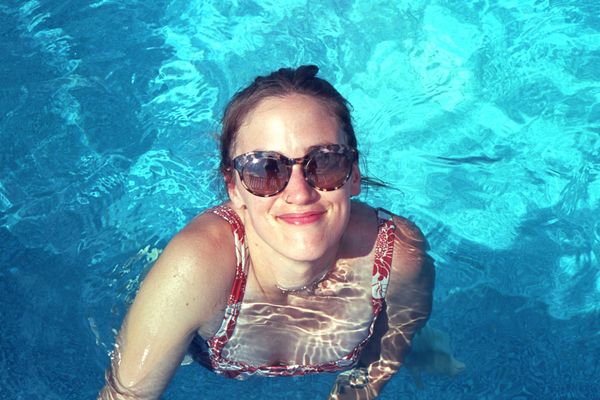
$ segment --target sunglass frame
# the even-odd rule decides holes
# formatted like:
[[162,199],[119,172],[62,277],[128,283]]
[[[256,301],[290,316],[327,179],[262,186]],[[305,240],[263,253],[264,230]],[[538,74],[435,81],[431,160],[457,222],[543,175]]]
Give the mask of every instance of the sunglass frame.
[[[310,150],[305,156],[297,158],[290,158],[280,153],[273,151],[253,151],[236,156],[232,161],[233,167],[238,173],[241,182],[245,189],[252,194],[259,197],[271,197],[276,195],[286,188],[291,177],[293,165],[298,164],[302,165],[303,176],[306,182],[312,187],[320,191],[332,191],[341,188],[348,180],[352,172],[352,167],[358,158],[358,151],[350,146],[339,144],[332,144],[330,145],[319,146]],[[284,185],[274,193],[260,194],[247,186],[243,177],[244,168],[249,164],[264,160],[266,158],[270,158],[281,162],[286,166],[287,174],[287,178]],[[324,188],[316,186],[309,177],[306,170],[307,165],[315,156],[317,152],[334,153],[342,155],[349,159],[349,168],[343,180],[340,184],[330,188]]]

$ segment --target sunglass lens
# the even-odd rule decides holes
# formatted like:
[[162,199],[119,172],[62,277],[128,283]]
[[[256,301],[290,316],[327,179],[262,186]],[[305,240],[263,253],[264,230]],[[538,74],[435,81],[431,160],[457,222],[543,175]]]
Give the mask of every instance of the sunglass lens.
[[257,159],[245,165],[243,169],[242,178],[245,185],[253,194],[261,196],[269,196],[277,193],[283,189],[287,183],[288,177],[287,167],[278,159],[265,157]]
[[317,151],[313,153],[305,168],[306,175],[311,184],[317,188],[323,190],[332,190],[341,187],[349,177],[352,164],[352,160],[344,154],[332,152]]

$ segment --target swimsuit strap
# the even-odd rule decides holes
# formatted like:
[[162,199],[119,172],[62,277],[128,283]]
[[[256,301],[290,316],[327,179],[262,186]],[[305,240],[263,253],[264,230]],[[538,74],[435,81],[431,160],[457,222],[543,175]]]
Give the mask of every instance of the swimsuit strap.
[[245,239],[245,233],[244,226],[237,213],[229,207],[224,205],[220,205],[211,209],[210,211],[226,220],[230,225],[233,233],[234,239],[236,259],[236,269],[235,276],[232,288],[225,311],[224,317],[220,327],[213,337],[208,340],[210,357],[213,368],[219,368],[215,361],[221,358],[221,353],[225,345],[233,333],[240,310],[245,291],[248,269],[248,251]]
[[375,252],[372,276],[372,301],[374,314],[377,316],[382,307],[389,281],[394,246],[395,234],[395,225],[391,213],[379,207],[377,210],[378,226],[378,233],[375,245]]

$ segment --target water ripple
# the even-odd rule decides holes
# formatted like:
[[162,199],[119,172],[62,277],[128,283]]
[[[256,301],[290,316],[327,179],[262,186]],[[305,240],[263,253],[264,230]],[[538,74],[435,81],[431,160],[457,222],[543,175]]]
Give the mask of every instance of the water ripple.
[[481,164],[493,164],[502,161],[502,158],[494,158],[483,155],[481,156],[454,157],[444,157],[438,156],[434,157],[430,157],[431,161],[439,160],[443,163],[451,165],[470,164],[474,165]]

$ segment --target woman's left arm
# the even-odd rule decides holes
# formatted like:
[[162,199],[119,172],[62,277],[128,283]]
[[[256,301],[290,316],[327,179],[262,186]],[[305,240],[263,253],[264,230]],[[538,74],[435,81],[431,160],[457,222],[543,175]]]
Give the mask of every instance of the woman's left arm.
[[424,326],[431,312],[435,273],[433,260],[427,253],[427,242],[419,229],[406,219],[395,217],[396,236],[389,284],[385,299],[386,308],[382,310],[376,323],[375,332],[368,345],[364,350],[359,366],[364,368],[368,374],[368,384],[363,387],[353,387],[338,380],[337,394],[332,394],[330,400],[343,400],[348,399],[359,400],[376,398],[389,380],[399,369],[409,351],[415,333]]

